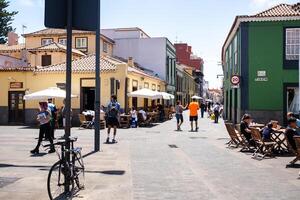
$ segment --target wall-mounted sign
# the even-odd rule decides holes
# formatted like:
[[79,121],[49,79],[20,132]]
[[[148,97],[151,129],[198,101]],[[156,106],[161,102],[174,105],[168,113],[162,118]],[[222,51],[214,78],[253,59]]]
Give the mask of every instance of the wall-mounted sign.
[[23,82],[10,82],[10,89],[22,89],[23,87]]
[[240,76],[236,75],[232,75],[231,80],[231,84],[234,85],[239,85],[240,81]]
[[257,77],[266,77],[267,75],[266,76],[266,71],[257,71]]
[[255,82],[267,82],[268,80],[268,78],[266,77],[257,77],[256,79],[255,77]]

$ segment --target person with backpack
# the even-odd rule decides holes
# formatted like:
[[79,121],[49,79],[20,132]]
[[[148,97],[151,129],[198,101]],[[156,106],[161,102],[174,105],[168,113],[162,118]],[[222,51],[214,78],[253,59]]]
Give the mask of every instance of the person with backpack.
[[116,139],[117,128],[119,125],[120,108],[120,104],[117,102],[117,98],[116,95],[112,95],[111,98],[111,100],[107,107],[107,110],[106,117],[108,129],[107,134],[108,134],[107,138],[106,143],[109,143],[110,141],[110,131],[112,127],[114,129],[112,143],[116,143]]
[[220,104],[218,103],[217,102],[213,108],[214,115],[215,117],[214,122],[217,123],[218,123],[220,111]]
[[48,109],[50,110],[51,114],[50,124],[51,128],[50,133],[51,138],[53,139],[55,138],[54,135],[56,123],[57,117],[57,111],[58,111],[55,104],[53,102],[52,104],[52,99],[48,99]]

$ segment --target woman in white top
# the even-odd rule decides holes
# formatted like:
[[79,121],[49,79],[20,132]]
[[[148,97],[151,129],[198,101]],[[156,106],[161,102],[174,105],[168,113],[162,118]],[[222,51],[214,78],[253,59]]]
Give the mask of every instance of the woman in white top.
[[135,108],[136,107],[132,107],[130,111],[131,119],[131,123],[132,127],[136,128],[137,127],[137,123],[138,119],[137,112]]

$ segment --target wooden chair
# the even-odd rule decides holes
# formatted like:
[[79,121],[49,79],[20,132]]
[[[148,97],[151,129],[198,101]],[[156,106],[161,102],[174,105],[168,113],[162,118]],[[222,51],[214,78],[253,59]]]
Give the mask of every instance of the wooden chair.
[[276,142],[267,142],[263,141],[261,134],[259,130],[260,129],[254,128],[250,128],[251,130],[251,134],[252,138],[255,142],[257,146],[256,145],[256,149],[252,156],[255,158],[259,157],[264,158],[267,156],[268,156],[272,157],[273,155],[272,150],[273,152],[274,147],[276,144]]
[[243,152],[247,151],[245,152],[253,151],[253,147],[251,147],[251,146],[248,142],[244,136],[244,135],[241,134],[240,125],[241,124],[236,124],[235,127],[235,129],[237,133],[238,137],[240,141],[240,144],[242,147],[243,148],[239,151]]
[[237,136],[237,132],[234,128],[234,125],[231,123],[225,123],[225,126],[230,137],[230,141],[226,143],[229,146],[227,147],[232,147],[236,148],[239,147],[240,143],[241,144],[238,134]]
[[106,125],[105,116],[105,112],[100,112],[100,129],[105,129]]
[[138,113],[138,126],[142,127],[146,127],[151,125],[152,118],[150,116],[148,119],[144,120],[142,113]]
[[293,150],[292,151],[290,151],[296,155],[296,158],[295,158],[291,161],[290,162],[291,165],[293,165],[298,161],[300,160],[300,136],[295,136],[293,137],[295,141],[295,143],[297,148],[296,151],[294,150],[292,148],[291,145],[290,145],[288,140],[286,140],[290,149],[291,149]]
[[92,121],[87,121],[85,115],[81,114],[78,114],[79,119],[80,123],[80,127],[78,128],[88,128],[90,126],[91,122]]

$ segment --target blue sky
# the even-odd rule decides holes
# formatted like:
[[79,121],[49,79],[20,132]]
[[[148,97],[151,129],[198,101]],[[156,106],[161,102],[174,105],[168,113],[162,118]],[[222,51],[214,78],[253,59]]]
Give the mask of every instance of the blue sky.
[[[280,3],[296,3],[298,0],[202,0],[101,0],[101,28],[134,27],[139,27],[153,37],[158,36],[164,36],[169,38],[173,42],[186,42],[192,46],[195,54],[203,58],[205,63],[204,68],[205,79],[209,81],[210,88],[220,87],[222,81],[217,78],[217,74],[222,74],[222,67],[217,65],[221,58],[221,48],[236,15],[251,15]],[[44,12],[44,0],[10,0],[11,4],[9,9],[19,11],[19,13],[15,18],[13,25],[20,35],[22,32],[22,24],[27,26],[25,33],[30,32],[44,28],[43,24]]]

